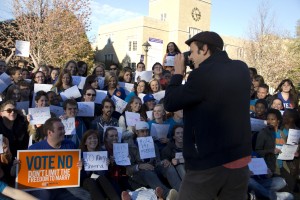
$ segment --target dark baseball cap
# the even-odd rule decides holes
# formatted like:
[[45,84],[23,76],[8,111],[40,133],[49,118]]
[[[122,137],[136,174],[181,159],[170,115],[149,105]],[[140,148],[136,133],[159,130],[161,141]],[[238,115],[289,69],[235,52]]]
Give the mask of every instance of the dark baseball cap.
[[191,38],[185,42],[188,46],[189,45],[194,41],[198,41],[207,44],[213,45],[221,50],[223,49],[224,43],[222,39],[217,33],[209,31],[204,31],[195,35]]

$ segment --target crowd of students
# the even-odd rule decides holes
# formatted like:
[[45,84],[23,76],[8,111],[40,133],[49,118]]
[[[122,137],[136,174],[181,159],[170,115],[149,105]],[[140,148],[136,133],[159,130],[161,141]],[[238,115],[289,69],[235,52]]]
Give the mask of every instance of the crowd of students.
[[[183,133],[183,114],[182,110],[172,113],[167,112],[163,105],[163,99],[155,99],[154,94],[165,89],[170,81],[173,71],[173,66],[164,66],[169,56],[173,56],[181,52],[175,44],[170,42],[162,65],[158,62],[152,66],[153,79],[147,81],[138,79],[136,83],[135,74],[129,66],[122,69],[116,64],[112,64],[107,71],[104,64],[96,64],[89,75],[87,63],[70,61],[61,69],[50,66],[41,66],[33,73],[20,61],[21,65],[8,67],[5,61],[0,60],[0,74],[6,73],[11,77],[12,83],[1,93],[0,120],[0,132],[4,137],[3,148],[4,152],[1,156],[2,181],[9,185],[13,186],[16,174],[15,170],[17,151],[28,149],[29,139],[34,143],[29,149],[47,149],[78,148],[83,152],[102,151],[108,151],[108,170],[91,172],[81,169],[80,186],[90,194],[82,192],[77,197],[70,196],[79,199],[121,199],[122,191],[133,190],[143,187],[151,188],[154,193],[159,191],[161,198],[175,199],[185,172],[183,159],[176,157],[176,153],[182,153]],[[292,193],[298,191],[299,167],[299,147],[295,154],[295,158],[291,161],[283,161],[276,159],[280,151],[279,146],[285,144],[288,136],[289,129],[298,129],[300,125],[298,106],[298,93],[291,80],[286,79],[281,82],[273,95],[269,95],[269,88],[261,75],[257,75],[255,68],[249,68],[253,89],[250,94],[250,117],[267,121],[268,126],[260,131],[253,131],[252,145],[253,149],[253,157],[263,157],[269,169],[269,174],[265,176],[251,176],[249,183],[249,198],[259,197],[273,199],[293,199]],[[17,102],[29,101],[31,107],[47,107],[51,105],[63,107],[64,113],[60,117],[51,112],[52,126],[59,119],[75,118],[76,135],[64,136],[63,141],[72,141],[55,143],[45,131],[45,124],[30,125],[30,115],[16,108]],[[150,136],[153,124],[170,125],[164,137],[153,137],[155,145],[155,158],[140,159],[137,138]],[[78,117],[78,102],[95,102],[97,90],[107,90],[107,97],[103,99],[101,104],[95,103],[94,117]],[[116,164],[113,154],[113,144],[119,141],[129,143],[129,157],[132,165],[126,166],[120,166]],[[72,76],[82,76],[87,78],[81,92],[82,98],[63,100],[59,94],[73,86]],[[111,99],[115,95],[128,103],[122,114],[115,111],[115,102]],[[127,125],[125,111],[140,114],[140,120],[134,125]],[[61,191],[50,190],[46,193],[42,192],[32,192],[31,194],[38,198],[49,199],[53,198],[53,193],[61,193]],[[51,90],[47,92],[43,91],[34,92],[34,84],[53,84]],[[132,91],[126,93],[126,88],[121,87],[118,82],[135,84]],[[137,72],[145,71],[145,63],[139,62],[136,67]],[[122,131],[120,141],[117,127],[121,127]],[[98,174],[98,178],[91,178],[92,174]],[[289,190],[286,192],[278,192],[284,188]],[[64,200],[70,198],[63,196]]]

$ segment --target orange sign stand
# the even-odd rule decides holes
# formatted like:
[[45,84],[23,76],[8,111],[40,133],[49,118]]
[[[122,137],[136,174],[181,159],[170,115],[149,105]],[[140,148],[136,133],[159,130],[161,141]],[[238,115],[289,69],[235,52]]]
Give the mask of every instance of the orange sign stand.
[[80,161],[81,154],[81,150],[77,149],[75,150],[22,150],[18,151],[17,159],[20,159],[20,164],[17,169],[18,173],[16,179],[16,188],[21,189],[27,191],[41,189],[66,188],[67,187],[78,187],[80,184],[80,170],[77,166],[78,161]]

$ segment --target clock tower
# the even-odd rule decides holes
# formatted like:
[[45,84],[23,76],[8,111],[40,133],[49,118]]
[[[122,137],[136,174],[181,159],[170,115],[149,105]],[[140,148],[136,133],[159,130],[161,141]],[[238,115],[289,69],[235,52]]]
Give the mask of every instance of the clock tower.
[[155,18],[159,20],[167,22],[169,31],[169,37],[170,41],[178,41],[180,46],[185,43],[183,42],[199,32],[204,31],[210,30],[211,3],[211,0],[149,0],[149,17]]

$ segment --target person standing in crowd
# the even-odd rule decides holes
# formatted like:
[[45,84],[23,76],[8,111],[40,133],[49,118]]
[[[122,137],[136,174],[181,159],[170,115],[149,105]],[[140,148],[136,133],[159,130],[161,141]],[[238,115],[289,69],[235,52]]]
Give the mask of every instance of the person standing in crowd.
[[283,79],[275,91],[276,95],[275,93],[274,97],[277,97],[282,100],[283,104],[285,109],[289,108],[291,109],[296,108],[297,110],[298,106],[298,95],[297,91],[295,87],[290,79]]
[[176,54],[180,54],[181,52],[177,45],[173,42],[169,42],[167,45],[166,53],[163,58],[163,65],[165,70],[169,70],[170,68],[174,68],[174,58]]
[[[250,86],[251,82],[248,67],[244,62],[237,60],[231,60],[223,49],[224,43],[222,39],[216,32],[205,31],[195,35],[185,42],[190,46],[191,53],[188,59],[194,63],[195,68],[190,74],[187,82],[183,85],[181,84],[183,79],[186,67],[184,64],[185,59],[183,54],[177,54],[175,57],[175,72],[167,89],[164,100],[165,110],[172,112],[183,109],[184,115],[184,119],[183,154],[185,162],[186,173],[181,186],[178,199],[193,200],[202,200],[213,199],[217,197],[220,199],[245,199],[247,195],[247,189],[249,177],[249,173],[248,164],[251,159],[251,135],[249,113],[249,102]],[[240,94],[233,98],[232,94]]]

